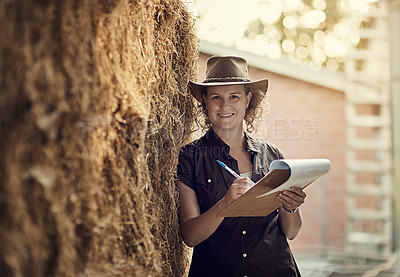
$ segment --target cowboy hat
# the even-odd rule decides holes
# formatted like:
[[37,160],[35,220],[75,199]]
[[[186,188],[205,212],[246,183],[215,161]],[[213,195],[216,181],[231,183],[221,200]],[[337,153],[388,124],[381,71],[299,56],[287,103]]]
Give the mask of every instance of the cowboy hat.
[[263,79],[256,81],[252,81],[249,79],[247,62],[244,58],[236,56],[213,56],[207,60],[206,79],[201,83],[197,83],[189,81],[189,88],[193,96],[202,104],[202,95],[205,91],[206,87],[214,86],[239,85],[251,85],[261,90],[266,94],[268,87],[268,79]]

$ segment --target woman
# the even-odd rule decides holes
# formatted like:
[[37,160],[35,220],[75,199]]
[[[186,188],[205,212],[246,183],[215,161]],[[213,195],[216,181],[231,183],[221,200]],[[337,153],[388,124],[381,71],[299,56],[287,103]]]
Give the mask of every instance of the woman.
[[[210,127],[207,133],[201,138],[183,147],[180,155],[177,173],[180,204],[179,213],[181,233],[185,243],[194,249],[189,276],[300,276],[299,272],[287,241],[296,237],[302,225],[302,218],[298,208],[304,201],[306,195],[300,188],[292,188],[281,193],[278,197],[282,204],[280,208],[265,217],[235,217],[225,218],[217,216],[220,212],[249,189],[268,172],[270,163],[274,160],[283,158],[282,153],[273,145],[252,137],[244,129],[244,120],[250,128],[267,90],[268,79],[251,82],[248,77],[247,62],[242,57],[226,56],[212,56],[207,63],[206,80],[200,84],[190,82],[189,86],[192,94],[202,105]],[[216,160],[220,160],[233,170],[240,173],[242,177],[237,179],[219,165]]]

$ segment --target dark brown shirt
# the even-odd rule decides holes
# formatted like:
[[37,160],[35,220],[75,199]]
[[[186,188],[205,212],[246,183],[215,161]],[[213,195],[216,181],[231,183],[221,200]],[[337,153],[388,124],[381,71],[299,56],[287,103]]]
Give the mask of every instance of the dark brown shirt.
[[[194,247],[193,256],[189,276],[273,276],[300,276],[295,262],[286,238],[280,227],[278,209],[265,217],[226,217],[214,233],[207,239]],[[229,155],[229,147],[211,129],[201,138],[183,147],[179,157],[179,163],[177,171],[177,178],[195,191],[198,198],[201,213],[204,213],[224,197],[235,178],[215,161],[220,160],[235,171],[239,173],[237,161]],[[274,160],[283,158],[282,154],[276,146],[250,136],[246,134],[247,149],[251,154],[251,160],[253,165],[252,180],[256,182],[268,173],[270,163]]]

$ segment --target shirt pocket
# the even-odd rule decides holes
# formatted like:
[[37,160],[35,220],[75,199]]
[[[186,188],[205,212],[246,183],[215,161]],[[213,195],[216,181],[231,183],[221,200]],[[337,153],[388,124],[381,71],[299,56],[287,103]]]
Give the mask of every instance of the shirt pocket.
[[221,199],[224,197],[227,191],[227,187],[222,177],[217,175],[209,174],[204,174],[206,175],[201,175],[196,178],[197,186],[197,195],[199,203],[201,213],[204,213],[217,203]]

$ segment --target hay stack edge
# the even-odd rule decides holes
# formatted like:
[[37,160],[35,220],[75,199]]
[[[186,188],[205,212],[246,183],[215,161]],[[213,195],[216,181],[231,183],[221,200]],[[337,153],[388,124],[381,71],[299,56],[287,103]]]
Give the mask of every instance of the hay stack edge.
[[193,103],[186,91],[187,80],[196,78],[197,47],[192,18],[180,0],[129,1],[115,0],[79,1],[0,1],[0,208],[0,276],[183,276],[188,260],[187,250],[179,237],[177,213],[177,196],[174,179],[179,149],[187,140],[192,124]]

